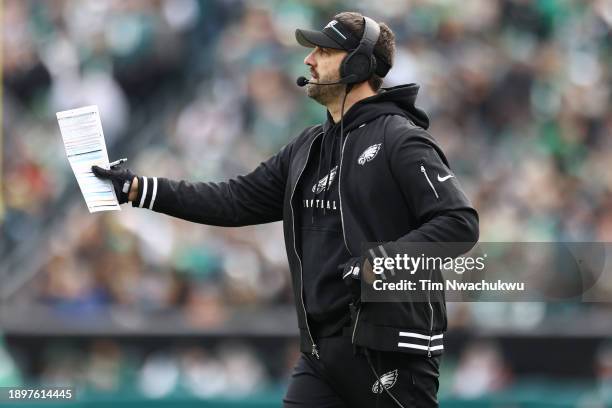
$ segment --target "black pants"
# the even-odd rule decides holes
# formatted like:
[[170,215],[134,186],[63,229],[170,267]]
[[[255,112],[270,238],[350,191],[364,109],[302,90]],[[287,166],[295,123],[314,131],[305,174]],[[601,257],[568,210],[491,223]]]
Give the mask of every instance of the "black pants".
[[[350,338],[345,335],[318,340],[320,360],[307,353],[302,353],[293,371],[286,394],[283,400],[285,408],[319,408],[400,407],[387,392],[388,391],[404,408],[413,407],[438,407],[437,397],[440,357],[417,356],[405,353],[369,351],[369,358],[381,382],[377,378],[364,353],[354,354]],[[379,383],[385,384],[386,392]]]

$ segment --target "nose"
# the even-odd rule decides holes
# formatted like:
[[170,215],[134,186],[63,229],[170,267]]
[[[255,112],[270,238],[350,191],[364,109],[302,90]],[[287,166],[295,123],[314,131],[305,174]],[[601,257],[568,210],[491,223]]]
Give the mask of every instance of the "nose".
[[314,51],[312,51],[305,57],[304,62],[305,65],[308,65],[314,68],[316,64],[316,62],[313,56],[315,49],[312,50]]

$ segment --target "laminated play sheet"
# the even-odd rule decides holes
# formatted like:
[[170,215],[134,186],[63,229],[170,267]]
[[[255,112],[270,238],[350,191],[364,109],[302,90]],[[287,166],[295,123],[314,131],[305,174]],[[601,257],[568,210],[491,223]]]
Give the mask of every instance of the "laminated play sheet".
[[84,199],[90,212],[94,212],[114,210],[121,210],[111,182],[97,178],[90,169],[94,164],[108,169],[109,163],[108,156],[98,107],[94,105],[56,113],[68,160],[76,178]]

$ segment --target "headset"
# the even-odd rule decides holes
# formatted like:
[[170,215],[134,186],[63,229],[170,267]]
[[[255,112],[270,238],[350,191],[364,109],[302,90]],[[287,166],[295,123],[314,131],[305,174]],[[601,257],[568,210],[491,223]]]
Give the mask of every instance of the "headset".
[[[340,65],[340,78],[338,81],[323,83],[319,82],[311,82],[317,85],[328,85],[345,84],[351,87],[355,84],[366,81],[374,74],[384,77],[391,68],[390,64],[383,60],[376,57],[374,50],[380,34],[380,27],[378,23],[369,17],[363,16],[364,26],[364,32],[357,46],[345,56]],[[296,81],[297,85],[301,87],[311,83],[305,76],[299,76]],[[346,40],[345,34],[350,37],[355,38],[349,33],[343,34],[336,29],[332,27],[337,35],[341,36]]]
[[359,83],[367,80],[373,75],[376,70],[377,62],[376,58],[374,54],[374,49],[380,34],[380,27],[378,23],[369,17],[363,16],[364,22],[364,31],[358,46],[343,59],[340,66],[340,75],[342,83],[351,84]]

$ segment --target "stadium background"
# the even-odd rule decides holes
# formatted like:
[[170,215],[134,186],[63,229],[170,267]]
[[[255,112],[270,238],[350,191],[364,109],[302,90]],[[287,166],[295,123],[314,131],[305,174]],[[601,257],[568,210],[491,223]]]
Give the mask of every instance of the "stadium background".
[[[481,241],[612,241],[612,74],[612,3],[608,0],[332,1],[64,0],[42,1],[4,0],[2,8],[2,126],[0,178],[0,385],[72,384],[78,387],[79,406],[96,407],[112,402],[124,406],[277,406],[297,352],[296,327],[280,224],[226,230],[198,225],[127,207],[120,212],[89,215],[67,164],[54,112],[89,104],[99,105],[111,160],[128,156],[130,168],[139,174],[203,180],[220,180],[250,170],[307,126],[323,119],[323,111],[294,85],[295,77],[306,73],[302,62],[307,50],[297,47],[292,33],[296,27],[322,27],[338,10],[357,10],[388,23],[397,34],[397,57],[386,86],[415,81],[422,86],[418,104],[432,116],[432,134],[440,141],[481,216]],[[612,404],[612,309],[607,303],[474,303],[449,303],[450,332],[441,372],[440,401],[447,407],[607,406]]]

